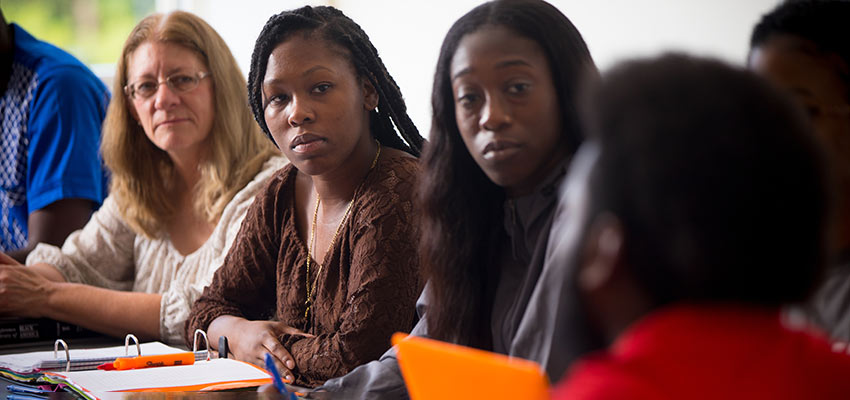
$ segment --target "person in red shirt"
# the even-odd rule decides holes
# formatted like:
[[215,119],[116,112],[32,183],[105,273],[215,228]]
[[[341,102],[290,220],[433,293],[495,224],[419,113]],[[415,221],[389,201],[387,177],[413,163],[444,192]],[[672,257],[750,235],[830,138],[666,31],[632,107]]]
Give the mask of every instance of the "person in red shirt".
[[805,300],[819,281],[829,258],[827,236],[833,190],[822,150],[802,109],[783,93],[750,73],[715,61],[679,55],[666,55],[657,59],[629,62],[610,71],[588,91],[583,115],[588,139],[575,158],[559,202],[552,238],[553,256],[576,271],[577,288],[584,306],[600,333],[611,343],[607,351],[588,356],[575,363],[553,394],[556,399],[840,399],[850,398],[850,356],[833,352],[824,338],[784,322],[779,309],[785,304]]

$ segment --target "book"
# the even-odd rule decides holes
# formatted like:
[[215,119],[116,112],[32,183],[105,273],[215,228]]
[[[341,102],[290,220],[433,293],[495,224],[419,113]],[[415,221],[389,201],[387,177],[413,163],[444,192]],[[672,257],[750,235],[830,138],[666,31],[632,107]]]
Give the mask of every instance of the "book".
[[69,389],[85,399],[96,400],[112,397],[117,397],[115,392],[161,392],[226,390],[260,386],[272,382],[270,375],[262,369],[254,365],[231,359],[220,358],[207,361],[201,360],[191,365],[156,367],[139,369],[106,371],[102,370],[62,372],[47,372],[41,380],[54,384],[64,384]]
[[51,341],[61,338],[66,340],[71,339],[95,337],[102,336],[102,334],[68,323],[45,318],[0,317],[0,346],[4,347],[44,341]]
[[[65,352],[61,350],[56,355],[53,350],[42,351],[0,356],[0,376],[22,382],[32,382],[39,378],[44,372],[65,370],[68,363]],[[137,350],[135,346],[131,346],[128,351],[127,346],[115,346],[111,347],[88,349],[70,349],[68,353],[70,357],[70,367],[71,371],[93,369],[106,362],[111,362],[120,357],[137,355]],[[140,344],[141,355],[150,355],[169,354],[184,352],[185,350],[165,345],[159,341]]]

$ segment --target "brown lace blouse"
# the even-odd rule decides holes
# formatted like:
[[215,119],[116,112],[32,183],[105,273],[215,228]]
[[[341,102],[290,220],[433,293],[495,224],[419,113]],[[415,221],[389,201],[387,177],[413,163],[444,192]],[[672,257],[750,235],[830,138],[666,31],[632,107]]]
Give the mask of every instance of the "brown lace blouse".
[[[325,259],[326,263],[321,270],[309,319],[305,319],[306,279],[306,246],[297,234],[294,215],[296,170],[291,164],[277,172],[249,209],[236,239],[223,264],[194,306],[186,326],[187,344],[196,328],[206,329],[215,318],[224,315],[238,316],[251,320],[276,320],[317,336],[312,338],[287,334],[279,338],[295,359],[296,367],[292,372],[298,385],[316,386],[331,378],[342,376],[357,366],[377,358],[390,347],[390,335],[397,331],[409,331],[413,323],[415,302],[420,290],[417,250],[417,230],[413,221],[413,195],[418,166],[415,158],[381,156],[374,170],[369,173],[356,196],[349,218],[341,228],[336,242]],[[312,283],[318,268],[310,267],[310,279]]]

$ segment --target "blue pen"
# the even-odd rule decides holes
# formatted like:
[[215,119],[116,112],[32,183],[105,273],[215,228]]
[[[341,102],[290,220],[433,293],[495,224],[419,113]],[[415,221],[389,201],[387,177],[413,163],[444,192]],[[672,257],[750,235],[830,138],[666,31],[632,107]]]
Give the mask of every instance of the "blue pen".
[[27,394],[43,394],[52,393],[52,391],[42,389],[35,387],[31,387],[16,385],[8,385],[6,388],[8,392],[12,393]]
[[293,400],[297,400],[297,398],[294,394],[289,392],[286,388],[284,383],[281,378],[270,353],[265,353],[265,365],[267,370],[272,377],[273,383],[279,392],[283,395],[285,399]]

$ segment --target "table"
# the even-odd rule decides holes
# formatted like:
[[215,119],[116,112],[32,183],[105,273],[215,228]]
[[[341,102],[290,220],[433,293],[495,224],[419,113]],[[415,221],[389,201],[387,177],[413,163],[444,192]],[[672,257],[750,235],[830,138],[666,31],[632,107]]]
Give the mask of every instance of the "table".
[[[98,397],[107,399],[154,400],[166,399],[170,400],[181,399],[222,400],[235,400],[239,399],[254,400],[279,400],[284,398],[274,393],[262,393],[252,389],[247,390],[204,392],[130,392],[120,393],[114,392],[110,393],[94,394]],[[80,398],[72,392],[57,392],[49,395],[48,398],[58,400],[75,400]],[[0,400],[5,400],[7,393],[6,386],[15,382],[0,377]],[[332,398],[332,394],[317,393],[309,398],[316,399],[325,399]]]
[[[166,399],[170,400],[179,399],[226,400],[244,399],[249,400],[257,399],[267,400],[284,398],[274,393],[260,393],[253,389],[230,391],[200,392],[128,392],[120,393],[116,392],[96,394],[97,397],[112,399],[153,400]],[[78,348],[89,348],[115,346],[124,345],[123,340],[114,337],[102,336],[102,337],[79,339],[73,339],[69,345]],[[54,342],[35,342],[26,345],[6,346],[0,346],[0,355],[39,351],[52,350]],[[71,400],[80,398],[72,392],[57,392],[49,395],[48,399]],[[7,385],[17,383],[0,376],[0,400],[5,400],[8,393],[6,389]],[[327,399],[334,398],[333,394],[327,393],[312,393],[309,399]]]

